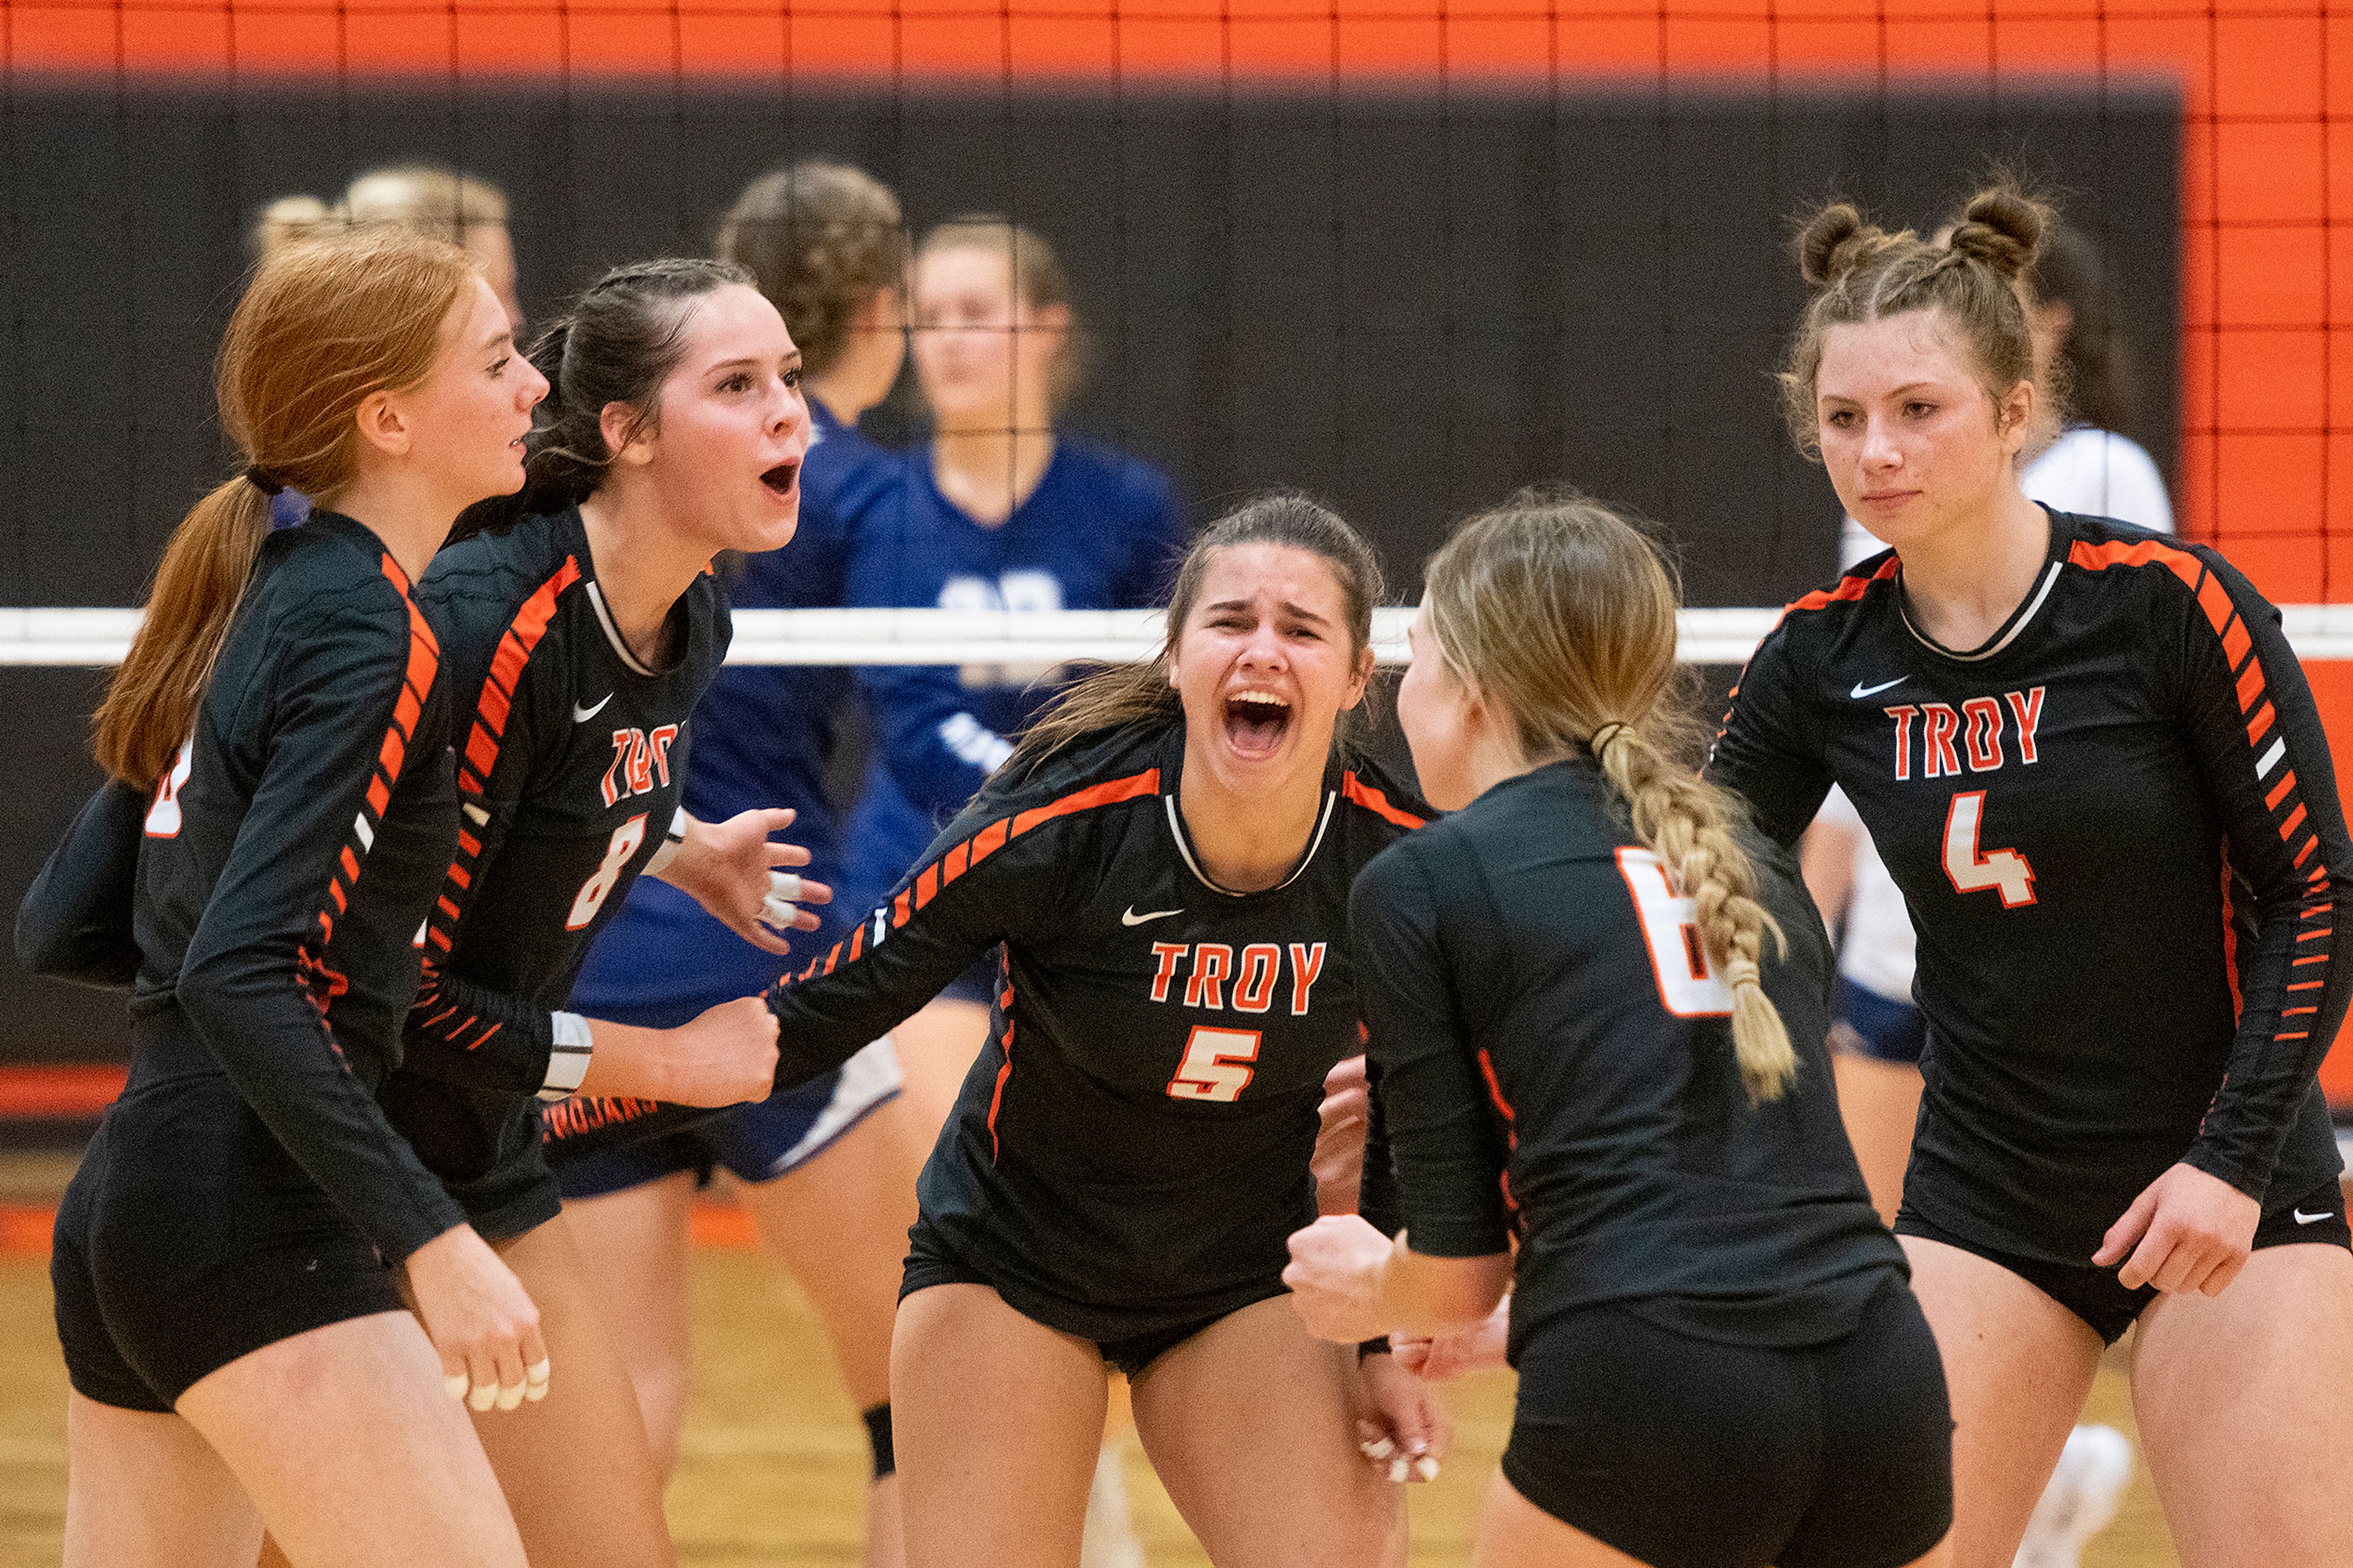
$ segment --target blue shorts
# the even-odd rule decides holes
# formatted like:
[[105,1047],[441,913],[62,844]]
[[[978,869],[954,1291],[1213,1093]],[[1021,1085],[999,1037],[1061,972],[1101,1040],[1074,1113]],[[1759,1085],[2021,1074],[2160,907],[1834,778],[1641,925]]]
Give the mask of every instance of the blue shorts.
[[[781,959],[744,942],[680,891],[652,878],[638,879],[621,912],[592,949],[572,992],[572,1008],[586,1016],[655,1028],[674,1027],[724,1002],[760,993],[807,952],[824,952],[843,932],[835,929],[790,933],[796,957]],[[902,1080],[895,1053],[887,1037],[866,1047],[841,1068],[754,1103],[742,1105],[681,1132],[563,1163],[557,1177],[562,1194],[574,1199],[625,1190],[681,1170],[694,1170],[703,1184],[719,1165],[748,1183],[772,1180],[803,1164],[899,1092]]]
[[1907,1001],[1890,999],[1841,974],[1837,981],[1833,1006],[1833,1047],[1879,1060],[1916,1067],[1922,1059],[1926,1036],[1925,1013]]

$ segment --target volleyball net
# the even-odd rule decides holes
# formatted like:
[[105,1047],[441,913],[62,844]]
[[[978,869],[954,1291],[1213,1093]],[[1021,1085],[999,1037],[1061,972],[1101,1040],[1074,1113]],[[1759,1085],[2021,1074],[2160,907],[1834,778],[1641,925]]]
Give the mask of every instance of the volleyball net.
[[[1405,601],[1449,521],[1527,484],[1564,480],[1654,520],[1683,567],[1685,659],[1736,666],[1786,604],[1837,570],[1837,500],[1783,431],[1771,379],[1803,299],[1788,251],[1792,215],[1840,195],[1891,223],[1934,228],[1997,163],[2049,195],[2101,261],[2104,322],[2125,383],[2100,416],[2150,454],[2185,536],[2221,546],[2286,614],[2338,747],[2353,747],[2353,584],[2337,557],[2353,525],[2353,0],[0,0],[0,171],[8,258],[0,339],[0,701],[43,766],[0,809],[0,892],[23,887],[79,794],[93,669],[119,658],[161,545],[190,500],[231,468],[211,405],[210,359],[250,260],[253,220],[278,196],[334,197],[364,171],[418,163],[467,173],[503,191],[525,317],[543,320],[607,266],[660,254],[710,254],[719,217],[753,177],[812,155],[855,163],[896,190],[913,237],[949,216],[989,212],[1050,239],[1068,272],[1085,352],[1060,420],[1165,472],[1194,522],[1271,484],[1322,496],[1375,540]],[[1161,629],[1145,613],[916,610],[740,613],[736,662],[1029,665],[1149,655]],[[0,998],[21,1026],[0,1051],[64,1049],[80,1023],[24,1024],[66,1005],[10,973]],[[926,421],[912,374],[860,427],[886,447],[920,441]],[[1382,658],[1401,658],[1401,610],[1379,617]]]

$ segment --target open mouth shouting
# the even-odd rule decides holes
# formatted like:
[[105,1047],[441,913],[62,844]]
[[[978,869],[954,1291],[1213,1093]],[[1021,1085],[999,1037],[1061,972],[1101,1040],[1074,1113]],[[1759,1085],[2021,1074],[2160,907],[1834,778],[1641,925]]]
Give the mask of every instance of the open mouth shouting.
[[1288,731],[1292,718],[1291,700],[1263,687],[1247,687],[1229,694],[1225,705],[1225,731],[1229,744],[1241,756],[1257,760],[1270,757],[1279,750]]
[[766,469],[761,476],[762,483],[779,498],[789,499],[795,497],[800,463],[797,460],[787,460]]

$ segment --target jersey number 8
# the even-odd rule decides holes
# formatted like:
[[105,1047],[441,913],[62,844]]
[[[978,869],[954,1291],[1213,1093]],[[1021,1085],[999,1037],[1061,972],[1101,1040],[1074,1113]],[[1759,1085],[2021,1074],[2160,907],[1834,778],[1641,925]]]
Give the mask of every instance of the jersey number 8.
[[1181,1100],[1232,1102],[1252,1079],[1255,1070],[1246,1064],[1255,1060],[1261,1049],[1262,1031],[1195,1026],[1188,1038],[1183,1060],[1166,1089],[1169,1097]]
[[615,830],[602,862],[580,889],[566,921],[566,931],[579,931],[590,923],[617,882],[624,868],[644,841],[647,816],[640,812]]

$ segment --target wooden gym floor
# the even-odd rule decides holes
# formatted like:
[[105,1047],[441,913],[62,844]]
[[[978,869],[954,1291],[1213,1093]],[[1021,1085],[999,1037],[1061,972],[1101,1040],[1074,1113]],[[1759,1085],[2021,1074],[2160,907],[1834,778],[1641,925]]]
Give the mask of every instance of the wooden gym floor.
[[[697,1249],[694,1287],[699,1353],[680,1475],[669,1499],[682,1562],[699,1568],[857,1568],[866,1455],[863,1430],[832,1372],[815,1316],[790,1280],[736,1239],[742,1228],[719,1213],[698,1228],[719,1243]],[[63,1403],[67,1385],[51,1326],[43,1203],[63,1181],[59,1170],[10,1161],[0,1171],[0,1568],[48,1568],[58,1562],[64,1487]],[[1508,1373],[1465,1380],[1445,1391],[1458,1425],[1457,1445],[1438,1483],[1413,1489],[1413,1568],[1437,1568],[1463,1562],[1477,1505],[1508,1431],[1512,1403]],[[2137,1469],[2121,1516],[2085,1552],[2084,1568],[2170,1568],[2176,1560],[2144,1471]],[[1205,1558],[1155,1483],[1130,1431],[1123,1447],[1132,1502],[1151,1568],[1207,1568]],[[2088,1416],[2132,1431],[2123,1374],[2114,1364],[2102,1370]]]

